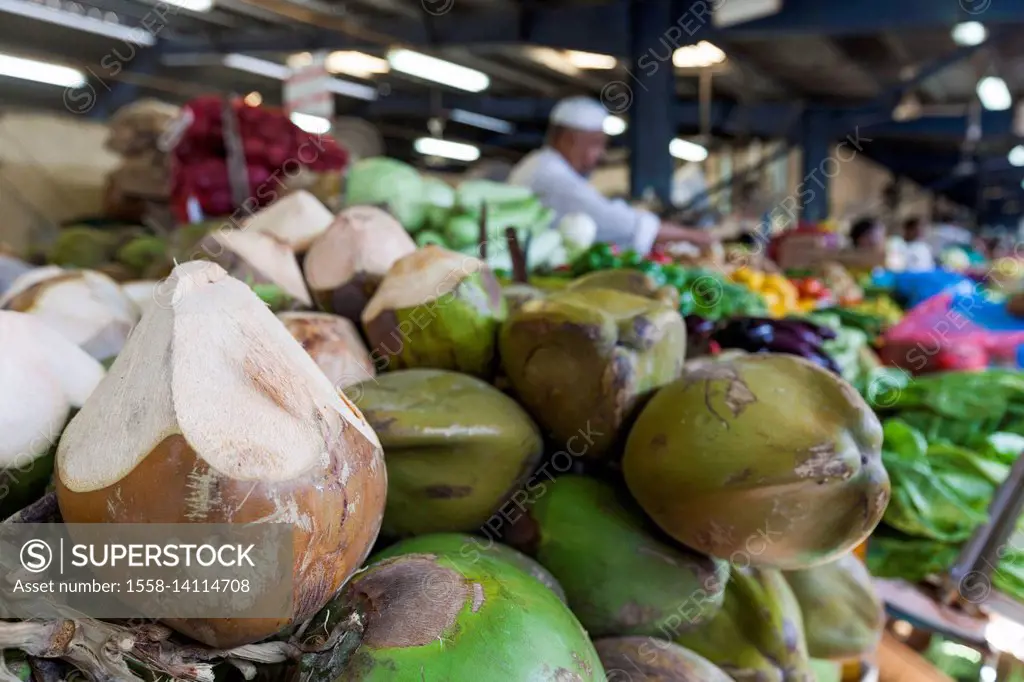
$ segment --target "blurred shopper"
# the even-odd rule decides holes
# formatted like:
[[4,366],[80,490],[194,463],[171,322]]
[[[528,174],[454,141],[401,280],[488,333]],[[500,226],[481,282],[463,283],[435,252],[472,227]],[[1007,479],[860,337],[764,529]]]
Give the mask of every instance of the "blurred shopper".
[[912,217],[904,221],[903,228],[903,238],[906,244],[905,261],[905,271],[914,272],[927,271],[935,269],[935,259],[931,247],[926,240],[926,225],[920,217]]

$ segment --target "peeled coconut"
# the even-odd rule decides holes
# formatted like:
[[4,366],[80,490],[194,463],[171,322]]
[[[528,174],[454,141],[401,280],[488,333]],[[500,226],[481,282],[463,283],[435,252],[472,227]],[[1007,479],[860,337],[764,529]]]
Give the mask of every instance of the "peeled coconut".
[[621,637],[600,639],[593,643],[605,669],[608,682],[733,682],[731,678],[723,671],[705,658],[674,643],[651,637]]
[[312,312],[279,313],[278,317],[293,336],[305,349],[336,388],[341,389],[371,379],[375,376],[375,369],[367,349],[357,329],[351,321],[336,315]]
[[[249,229],[219,229],[212,232],[203,239],[196,256],[200,258],[208,258],[221,266],[232,276],[245,282],[258,291],[263,287],[275,288],[288,297],[306,306],[312,305],[295,253],[290,247],[265,234]],[[261,297],[267,298],[267,294],[261,293]]]
[[305,620],[319,610],[368,556],[383,517],[386,477],[379,439],[357,409],[339,392],[256,295],[214,263],[194,261],[176,267],[167,283],[174,306],[154,307],[142,320],[105,379],[65,431],[56,454],[56,488],[61,511],[67,523],[288,523],[294,533],[292,618],[174,620],[168,625],[215,648],[233,647],[274,635],[292,622]]
[[8,256],[0,252],[0,295],[2,295],[15,280],[33,269],[31,265],[14,257]]
[[54,265],[30,271],[15,280],[0,300],[0,308],[33,314],[98,360],[105,360],[118,354],[139,317],[139,311],[114,280],[99,272],[88,270],[65,270]]
[[49,483],[53,468],[53,451],[71,411],[80,408],[104,376],[104,369],[97,361],[69,340],[33,316],[18,312],[0,311],[0,452],[0,514],[5,518],[38,498]]
[[305,256],[304,269],[307,283],[319,305],[324,309],[358,322],[363,310],[390,268],[398,259],[415,251],[416,245],[398,221],[384,210],[370,206],[353,206],[341,212],[327,230],[314,242]]
[[407,554],[375,563],[352,579],[334,602],[311,622],[304,632],[302,644],[309,647],[319,646],[338,624],[356,622],[361,626],[345,638],[345,646],[302,659],[299,680],[342,680],[350,682],[433,680],[487,682],[605,682],[604,670],[588,635],[565,604],[535,579],[506,562],[482,556],[473,560],[452,554]]
[[305,252],[317,238],[326,231],[334,219],[334,214],[310,192],[303,190],[296,190],[281,198],[255,214],[246,222],[244,229],[268,235],[287,245],[297,253]]
[[136,281],[125,282],[120,285],[122,291],[135,305],[142,315],[157,302],[157,298],[161,290],[161,282],[154,280],[134,280]]
[[362,321],[372,351],[386,359],[387,369],[433,368],[457,371],[489,379],[497,368],[497,332],[506,315],[507,307],[500,286],[492,273],[479,259],[435,246],[429,246],[412,253],[396,262],[363,312]]

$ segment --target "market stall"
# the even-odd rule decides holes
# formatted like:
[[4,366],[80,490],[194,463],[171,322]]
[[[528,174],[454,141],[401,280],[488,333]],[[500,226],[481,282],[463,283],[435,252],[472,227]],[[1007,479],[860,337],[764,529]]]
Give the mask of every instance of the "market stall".
[[[66,228],[34,269],[19,262],[0,293],[0,380],[10,420],[0,436],[5,524],[288,523],[294,538],[290,611],[280,618],[174,616],[150,611],[144,624],[55,604],[48,618],[23,622],[14,599],[0,626],[3,679],[66,679],[76,669],[98,680],[416,680],[707,680],[813,681],[922,678],[893,671],[896,659],[928,671],[909,636],[930,625],[896,609],[904,590],[976,623],[989,617],[988,599],[951,601],[917,586],[943,583],[989,517],[1024,448],[1024,388],[1014,354],[991,352],[981,367],[941,361],[917,368],[896,359],[941,301],[964,310],[947,286],[912,305],[898,277],[881,276],[878,254],[853,254],[809,228],[793,237],[813,241],[814,257],[780,259],[733,244],[705,250],[666,247],[644,254],[595,241],[596,226],[583,214],[559,220],[529,189],[481,179],[450,184],[393,158],[364,158],[348,167],[338,214],[302,187],[270,182],[310,151],[295,173],[336,173],[348,163],[344,149],[296,129],[278,112],[213,98],[200,100],[169,128],[169,195],[179,223],[165,228],[85,226]],[[998,277],[979,277],[974,285],[1008,318],[978,307],[970,327],[1002,350],[1018,342]],[[1024,602],[1018,552],[1007,534],[988,577],[1000,599]],[[980,338],[964,334],[920,354],[960,356]],[[977,629],[948,627],[945,633],[991,654]],[[18,555],[0,550],[0,570],[12,578]]]

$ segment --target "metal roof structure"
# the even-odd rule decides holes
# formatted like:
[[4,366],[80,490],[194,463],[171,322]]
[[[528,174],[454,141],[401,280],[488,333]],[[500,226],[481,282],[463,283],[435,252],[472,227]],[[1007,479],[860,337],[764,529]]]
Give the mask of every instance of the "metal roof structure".
[[[1009,165],[1006,152],[1017,143],[1013,111],[981,111],[974,93],[979,76],[1000,74],[1014,94],[1024,92],[1024,42],[1013,38],[1024,25],[1024,2],[989,0],[776,0],[781,9],[768,16],[722,27],[712,18],[724,0],[218,0],[212,10],[199,13],[161,0],[0,0],[0,52],[76,66],[89,72],[88,96],[0,76],[0,103],[71,111],[101,118],[138,97],[152,96],[178,103],[209,92],[260,93],[268,104],[280,103],[281,79],[233,67],[230,56],[244,55],[282,67],[291,53],[320,50],[354,50],[383,58],[394,47],[409,48],[485,72],[491,86],[483,93],[469,93],[395,72],[359,77],[338,73],[337,114],[366,118],[381,130],[388,154],[413,159],[412,140],[427,133],[430,118],[447,119],[445,136],[478,144],[486,155],[513,160],[541,141],[547,114],[556,99],[569,94],[616,95],[646,88],[652,66],[662,70],[676,48],[706,39],[728,55],[710,79],[711,104],[703,111],[698,101],[699,79],[697,71],[672,68],[676,101],[665,102],[678,135],[696,134],[704,127],[723,138],[786,138],[801,145],[811,113],[825,135],[838,140],[853,129],[872,141],[863,152],[895,171],[971,205],[984,192],[995,202],[1024,201],[1023,170]],[[561,69],[556,61],[565,49],[615,56],[614,69]],[[962,21],[982,21],[990,34],[982,45],[958,47],[950,36],[952,27]],[[512,122],[515,131],[501,133],[449,120],[455,108]],[[669,21],[642,36],[632,28],[635,4],[659,5]],[[130,30],[101,35],[58,24],[60,14]],[[902,101],[914,110],[894,121],[894,110]],[[637,112],[625,106],[622,116],[631,120]]]

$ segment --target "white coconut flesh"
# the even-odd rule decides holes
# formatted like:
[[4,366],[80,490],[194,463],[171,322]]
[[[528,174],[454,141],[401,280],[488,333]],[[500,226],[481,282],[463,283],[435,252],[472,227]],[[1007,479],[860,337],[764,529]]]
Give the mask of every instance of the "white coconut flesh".
[[0,307],[5,307],[10,303],[12,299],[39,283],[69,272],[58,266],[43,266],[31,270],[21,275],[14,280],[4,294],[0,299]]
[[18,294],[27,294],[32,297],[31,306],[23,311],[34,315],[98,359],[104,359],[117,354],[139,316],[137,309],[112,278],[95,271],[68,271],[59,269],[40,274],[34,271],[17,280],[5,298],[5,304],[10,304]]
[[368,350],[355,326],[350,320],[333,314],[312,312],[279,312],[278,317],[289,331],[303,346],[336,388],[342,388],[371,379],[375,376],[375,369]]
[[451,292],[466,278],[484,269],[484,263],[479,259],[431,245],[421,249],[397,261],[387,275],[363,312],[362,320],[365,325],[385,311],[412,308],[437,299]]
[[346,284],[357,275],[364,274],[382,278],[397,260],[417,250],[415,243],[398,221],[382,209],[369,206],[355,206],[342,211],[327,230],[311,247],[305,258],[306,280],[314,291],[329,291]]
[[312,305],[303,276],[294,252],[290,247],[267,235],[244,229],[236,230],[216,230],[210,236],[223,247],[233,252],[290,296],[306,305]]
[[283,197],[266,208],[256,213],[245,225],[244,229],[266,234],[280,241],[296,251],[303,251],[309,248],[315,239],[325,232],[334,219],[334,214],[312,194],[304,190],[297,190]]
[[0,435],[0,468],[22,465],[45,453],[58,439],[71,408],[81,407],[105,375],[102,365],[69,340],[30,315],[9,311],[0,311]]
[[122,480],[165,438],[179,433],[200,459],[217,472],[231,478],[271,483],[290,480],[318,465],[326,465],[329,449],[343,428],[354,428],[378,448],[379,439],[358,410],[341,395],[263,302],[245,284],[227,275],[222,267],[204,260],[178,265],[165,285],[175,306],[152,308],[139,324],[103,382],[65,431],[58,448],[56,468],[62,483],[73,492],[93,492]]
[[154,305],[160,282],[153,280],[139,280],[124,283],[120,285],[123,292],[127,298],[131,300],[140,314],[144,314],[150,307]]

